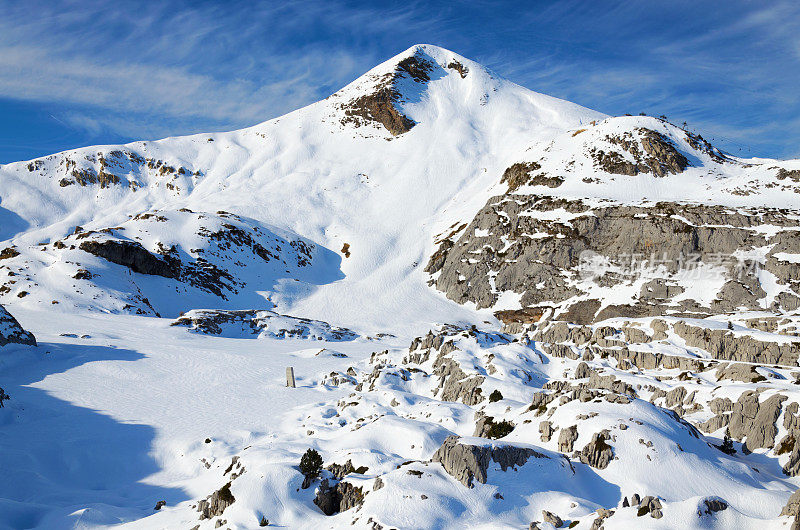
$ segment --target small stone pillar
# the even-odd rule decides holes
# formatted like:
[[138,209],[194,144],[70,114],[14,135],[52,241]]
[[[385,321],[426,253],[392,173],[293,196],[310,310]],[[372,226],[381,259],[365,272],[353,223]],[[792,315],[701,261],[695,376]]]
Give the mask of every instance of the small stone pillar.
[[296,386],[294,372],[293,367],[287,367],[286,370],[286,386],[288,387],[295,388]]

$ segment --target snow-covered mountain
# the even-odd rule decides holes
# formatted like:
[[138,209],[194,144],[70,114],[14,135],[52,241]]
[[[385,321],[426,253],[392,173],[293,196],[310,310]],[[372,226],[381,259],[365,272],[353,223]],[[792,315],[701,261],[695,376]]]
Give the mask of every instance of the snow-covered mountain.
[[[797,514],[800,459],[798,360],[800,353],[800,161],[740,159],[663,120],[644,116],[612,117],[514,85],[467,58],[434,46],[417,45],[378,66],[323,101],[244,130],[78,149],[0,167],[0,305],[0,395],[11,396],[0,411],[0,461],[9,478],[0,484],[0,528],[104,527],[120,524],[145,528],[252,528],[262,521],[290,527],[471,527],[680,528],[781,527]],[[319,451],[326,467],[318,478],[304,477],[297,466],[308,447]],[[296,388],[285,387],[285,368],[294,367]]]

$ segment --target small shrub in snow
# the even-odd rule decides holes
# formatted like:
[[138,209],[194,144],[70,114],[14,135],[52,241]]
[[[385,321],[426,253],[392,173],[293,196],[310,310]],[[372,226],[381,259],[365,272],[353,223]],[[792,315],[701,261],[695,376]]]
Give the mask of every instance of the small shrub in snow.
[[731,437],[727,434],[725,434],[722,445],[716,446],[723,452],[730,455],[736,453]]
[[316,478],[322,470],[323,460],[320,454],[315,449],[308,449],[301,458],[299,468],[302,474],[310,478]]
[[492,423],[487,431],[487,437],[491,439],[496,439],[501,438],[507,435],[512,432],[514,428],[514,424],[506,420],[496,423]]

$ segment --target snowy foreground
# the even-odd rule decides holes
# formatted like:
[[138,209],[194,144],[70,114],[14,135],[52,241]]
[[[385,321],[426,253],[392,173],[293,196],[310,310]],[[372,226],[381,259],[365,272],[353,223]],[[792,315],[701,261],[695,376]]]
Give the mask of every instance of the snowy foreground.
[[[652,117],[612,117],[522,88],[447,50],[421,44],[391,59],[322,102],[241,131],[79,149],[0,168],[0,528],[338,528],[800,528],[800,338],[800,161],[741,160],[716,149],[699,136]],[[298,464],[309,448],[324,459],[320,474],[304,476]],[[286,385],[286,368],[294,368],[296,388]]]

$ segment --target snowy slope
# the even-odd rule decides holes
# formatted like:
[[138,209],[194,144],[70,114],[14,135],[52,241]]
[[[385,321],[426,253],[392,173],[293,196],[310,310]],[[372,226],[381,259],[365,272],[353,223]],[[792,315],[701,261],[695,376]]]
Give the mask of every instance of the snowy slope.
[[[534,142],[552,139],[557,133],[604,116],[570,103],[535,93],[497,77],[474,62],[433,46],[418,46],[388,60],[327,99],[287,115],[244,130],[65,152],[42,160],[5,165],[0,170],[0,214],[9,228],[0,237],[17,246],[54,242],[72,232],[74,226],[114,227],[145,210],[186,207],[198,212],[224,210],[299,234],[321,247],[338,252],[349,243],[351,256],[342,262],[343,281],[321,288],[304,301],[280,309],[324,319],[334,307],[343,325],[379,325],[391,316],[408,323],[419,322],[418,315],[440,311],[439,321],[451,314],[415,275],[430,253],[434,231],[450,218],[474,211],[486,200],[485,190],[522,149]],[[395,137],[380,124],[341,123],[346,116],[342,106],[379,86],[383,77],[393,72],[401,59],[417,54],[434,64],[427,83],[401,78],[402,111],[417,124],[408,132]],[[119,176],[119,183],[59,186],[62,179],[74,180],[74,168],[97,175],[102,172]],[[466,77],[446,66],[455,60],[468,69]],[[370,300],[370,315],[365,318],[363,301]],[[102,160],[122,160],[116,166],[100,164]],[[464,311],[460,318],[472,318]]]
[[[0,385],[9,396],[0,412],[0,528],[254,528],[263,520],[289,528],[528,528],[552,528],[558,519],[573,528],[787,528],[798,507],[780,513],[800,484],[799,308],[792,306],[800,283],[800,161],[744,160],[722,153],[696,135],[649,116],[612,117],[514,85],[464,57],[431,45],[417,45],[376,67],[323,101],[244,130],[79,149],[0,167],[0,326],[32,332],[39,344],[0,344]],[[645,242],[676,253],[702,240],[708,255],[753,256],[764,266],[755,280],[737,283],[710,266],[699,280],[665,267],[630,280],[617,263],[605,262],[605,275],[578,277],[571,261],[581,250],[623,251]],[[319,450],[326,468],[305,484],[297,463],[308,448]],[[288,366],[294,367],[297,388],[285,387]]]

